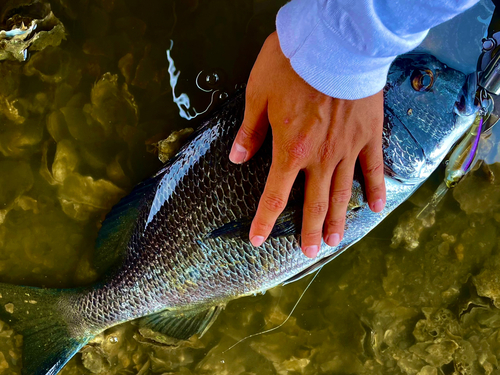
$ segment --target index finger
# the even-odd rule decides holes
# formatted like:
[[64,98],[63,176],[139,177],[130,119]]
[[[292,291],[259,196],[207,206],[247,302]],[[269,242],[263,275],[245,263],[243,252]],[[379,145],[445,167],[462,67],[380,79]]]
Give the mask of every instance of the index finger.
[[250,229],[250,241],[255,246],[260,246],[264,242],[271,232],[278,217],[282,212],[286,206],[291,189],[300,169],[291,171],[283,169],[284,168],[273,163],[271,166],[265,188],[259,202],[258,208]]

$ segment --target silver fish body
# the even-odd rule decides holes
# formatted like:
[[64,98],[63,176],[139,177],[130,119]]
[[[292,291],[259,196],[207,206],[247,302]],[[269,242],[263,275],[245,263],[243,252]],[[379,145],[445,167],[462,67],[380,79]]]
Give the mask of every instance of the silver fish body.
[[[372,213],[365,201],[362,190],[362,178],[357,174],[353,187],[353,195],[347,215],[345,237],[337,247],[330,247],[323,243],[317,259],[306,258],[300,251],[300,223],[304,181],[297,181],[291,194],[289,204],[270,237],[261,247],[253,247],[248,240],[249,225],[256,211],[271,162],[271,137],[250,161],[242,165],[234,165],[227,160],[230,148],[243,117],[244,98],[241,94],[227,103],[206,122],[188,144],[149,181],[138,187],[133,194],[143,194],[137,207],[137,217],[124,244],[126,248],[124,266],[107,279],[101,286],[77,297],[73,304],[93,306],[81,310],[86,324],[101,328],[167,309],[176,310],[201,305],[223,304],[231,299],[264,291],[275,286],[298,278],[334,258],[365,235],[401,203],[407,199],[438,165],[451,147],[470,125],[470,121],[458,121],[454,108],[466,79],[466,75],[446,67],[430,55],[407,55],[396,60],[389,73],[385,96],[384,155],[386,171],[387,205],[382,213]],[[433,74],[431,87],[417,92],[410,81],[417,79],[414,74]],[[111,212],[110,222],[117,220]],[[106,237],[101,235],[100,242],[105,243]]]
[[[236,95],[208,118],[185,146],[152,178],[140,184],[111,211],[104,222],[96,245],[96,263],[107,274],[102,281],[89,287],[65,291],[30,290],[32,298],[42,301],[41,309],[30,311],[29,319],[24,315],[6,315],[0,308],[0,315],[21,332],[29,333],[25,339],[26,373],[54,374],[93,336],[107,328],[125,321],[140,318],[151,327],[180,338],[205,331],[223,306],[230,300],[264,291],[278,285],[298,279],[333,259],[365,235],[411,195],[439,164],[452,146],[471,124],[475,115],[461,117],[455,113],[455,103],[459,101],[467,76],[446,66],[430,55],[404,55],[393,62],[385,91],[384,154],[387,195],[387,205],[381,213],[372,213],[364,199],[362,176],[357,172],[353,185],[353,192],[347,215],[344,239],[337,247],[330,247],[323,243],[316,259],[305,258],[300,249],[300,232],[303,198],[303,179],[299,177],[291,193],[287,208],[279,218],[268,240],[260,247],[251,246],[248,237],[248,230],[264,188],[271,161],[272,141],[270,135],[253,159],[241,165],[232,164],[227,157],[243,117],[244,107],[244,94]],[[0,304],[14,303],[22,293],[20,288],[3,284],[0,288],[3,297]],[[58,332],[49,344],[40,344],[43,340],[36,330],[41,328]],[[47,354],[40,355],[40,345],[58,349],[57,355],[47,348]],[[50,323],[41,315],[50,309]]]

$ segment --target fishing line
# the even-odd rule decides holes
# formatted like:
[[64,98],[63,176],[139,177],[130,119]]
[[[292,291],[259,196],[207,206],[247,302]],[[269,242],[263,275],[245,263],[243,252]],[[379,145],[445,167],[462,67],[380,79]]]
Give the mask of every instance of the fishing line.
[[203,89],[199,84],[199,78],[203,71],[200,71],[197,76],[195,80],[195,83],[198,89],[204,92],[209,93],[213,91],[213,89]]
[[317,271],[304,290],[295,304],[287,317],[282,323],[277,326],[267,330],[260,332],[252,334],[241,339],[227,349],[221,352],[221,354],[224,354],[235,347],[236,346],[246,340],[250,338],[269,333],[282,327],[289,319],[292,315],[295,310],[303,297],[320,272],[322,268],[322,265]]
[[[172,91],[173,101],[177,106],[179,110],[179,115],[183,118],[190,120],[198,116],[207,112],[212,105],[214,100],[215,95],[219,90],[212,91],[211,99],[210,103],[205,110],[201,112],[197,112],[195,108],[191,106],[190,99],[186,93],[182,93],[179,95],[175,95],[175,90],[180,74],[180,70],[177,70],[173,59],[171,53],[174,43],[171,39],[170,47],[166,51],[167,58],[168,62],[168,72],[170,80],[170,84]],[[207,91],[201,88],[196,81],[196,86],[201,90],[206,92],[210,92],[211,90]],[[191,114],[187,111],[189,111],[190,109],[195,114]],[[197,81],[201,72],[199,72],[196,80]]]

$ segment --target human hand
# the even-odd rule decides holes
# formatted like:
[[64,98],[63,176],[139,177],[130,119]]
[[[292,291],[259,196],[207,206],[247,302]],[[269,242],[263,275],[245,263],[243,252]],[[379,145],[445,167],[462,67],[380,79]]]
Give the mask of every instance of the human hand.
[[246,103],[244,119],[231,149],[230,160],[234,163],[245,163],[257,152],[264,140],[270,123],[273,136],[272,162],[266,185],[250,230],[250,241],[255,246],[260,246],[269,235],[277,218],[285,207],[293,184],[300,170],[304,170],[306,178],[301,243],[302,252],[312,259],[318,254],[322,236],[328,245],[336,247],[343,237],[347,205],[350,199],[355,164],[358,157],[363,171],[367,200],[372,211],[380,213],[386,202],[382,152],[383,96],[382,91],[365,99],[347,100],[332,98],[316,90],[297,75],[282,52],[276,32],[268,37],[261,50],[251,72],[246,90]]

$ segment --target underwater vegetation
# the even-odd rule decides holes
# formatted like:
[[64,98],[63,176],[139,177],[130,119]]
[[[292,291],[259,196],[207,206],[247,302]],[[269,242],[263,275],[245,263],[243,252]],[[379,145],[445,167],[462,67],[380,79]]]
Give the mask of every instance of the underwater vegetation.
[[[67,287],[90,284],[98,275],[92,264],[94,242],[102,220],[111,207],[137,183],[157,170],[161,164],[152,152],[155,143],[172,133],[197,124],[181,118],[170,87],[166,52],[175,40],[172,55],[180,72],[176,93],[188,92],[193,107],[200,113],[210,104],[211,94],[196,89],[197,81],[203,89],[229,93],[245,80],[263,40],[273,30],[274,14],[282,1],[240,0],[237,5],[228,0],[150,1],[147,7],[137,0],[58,0],[42,2],[19,0],[0,2],[0,29],[11,30],[13,25],[29,28],[33,19],[41,26],[22,39],[23,46],[0,61],[0,274],[1,282],[48,287]],[[111,328],[93,340],[65,367],[61,374],[393,374],[499,374],[500,342],[500,287],[499,264],[500,194],[499,133],[495,133],[481,144],[481,163],[448,195],[435,215],[423,223],[415,218],[443,177],[438,173],[370,235],[321,271],[286,324],[278,330],[248,339],[230,349],[240,338],[275,327],[284,321],[306,287],[308,279],[270,290],[264,295],[232,301],[204,337],[179,342],[129,323]],[[19,374],[22,337],[0,321],[0,374]],[[0,35],[0,48],[9,39]]]

